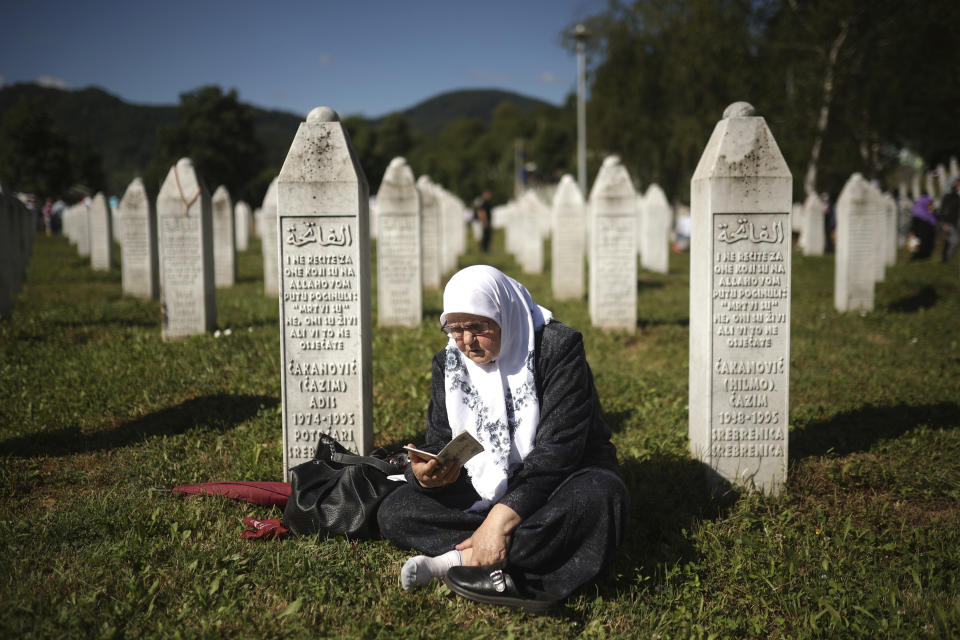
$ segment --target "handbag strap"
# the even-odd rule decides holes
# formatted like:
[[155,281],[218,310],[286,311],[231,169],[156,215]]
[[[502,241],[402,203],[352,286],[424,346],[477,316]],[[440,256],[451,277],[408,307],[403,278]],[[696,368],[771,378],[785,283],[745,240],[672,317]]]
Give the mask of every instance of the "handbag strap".
[[387,475],[392,475],[400,472],[397,468],[389,463],[370,456],[360,456],[347,453],[331,453],[330,460],[337,463],[351,465],[365,465],[373,467]]

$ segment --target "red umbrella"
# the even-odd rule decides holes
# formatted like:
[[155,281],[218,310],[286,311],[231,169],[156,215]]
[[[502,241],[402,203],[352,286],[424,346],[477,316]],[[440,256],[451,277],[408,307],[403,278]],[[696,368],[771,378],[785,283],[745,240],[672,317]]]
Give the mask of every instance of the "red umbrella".
[[245,501],[255,504],[264,505],[275,505],[283,508],[288,501],[291,491],[291,484],[282,482],[224,481],[222,482],[211,482],[181,485],[174,487],[171,491],[176,494],[187,495],[217,495]]

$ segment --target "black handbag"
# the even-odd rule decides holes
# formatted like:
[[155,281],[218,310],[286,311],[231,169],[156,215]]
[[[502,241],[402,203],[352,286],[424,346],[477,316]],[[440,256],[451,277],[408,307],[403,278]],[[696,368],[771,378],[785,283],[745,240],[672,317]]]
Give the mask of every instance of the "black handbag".
[[374,450],[369,457],[352,454],[336,440],[323,434],[318,434],[320,439],[315,458],[290,470],[291,494],[284,510],[284,523],[294,534],[309,535],[320,533],[327,537],[343,535],[353,539],[374,539],[379,537],[376,516],[381,500],[403,483],[387,479],[388,475],[401,474],[407,463],[406,455],[401,452],[392,456],[382,449]]

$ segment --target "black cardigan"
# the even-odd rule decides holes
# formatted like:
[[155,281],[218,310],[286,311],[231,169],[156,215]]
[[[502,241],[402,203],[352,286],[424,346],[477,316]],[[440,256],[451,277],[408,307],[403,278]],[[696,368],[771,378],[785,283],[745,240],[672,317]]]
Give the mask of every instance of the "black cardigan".
[[[588,467],[600,467],[619,472],[615,447],[610,441],[610,433],[601,416],[601,407],[586,358],[581,333],[561,323],[554,321],[544,326],[535,336],[535,378],[540,409],[540,418],[533,447],[519,468],[510,475],[506,493],[499,502],[511,507],[522,518],[526,518],[544,505],[555,488],[574,471]],[[427,416],[426,450],[438,451],[453,438],[447,418],[444,375],[445,349],[434,355],[432,366],[432,391]],[[409,478],[415,486],[426,492],[438,490],[423,489],[410,473]]]

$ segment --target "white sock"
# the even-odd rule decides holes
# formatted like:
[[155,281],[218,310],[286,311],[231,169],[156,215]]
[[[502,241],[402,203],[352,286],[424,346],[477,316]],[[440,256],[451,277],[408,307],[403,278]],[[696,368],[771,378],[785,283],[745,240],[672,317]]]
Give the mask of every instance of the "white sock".
[[400,578],[401,585],[405,591],[415,587],[425,587],[434,578],[444,577],[451,567],[462,565],[462,557],[459,550],[455,549],[435,557],[420,555],[409,558],[402,567]]

